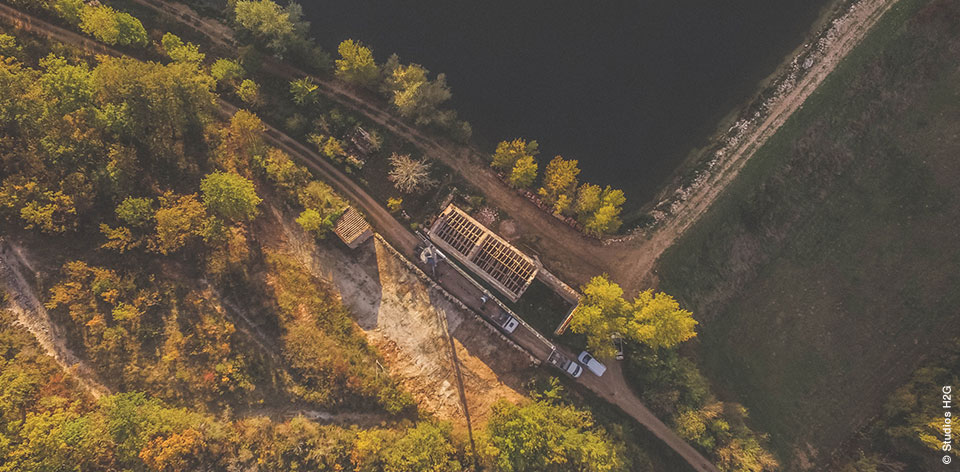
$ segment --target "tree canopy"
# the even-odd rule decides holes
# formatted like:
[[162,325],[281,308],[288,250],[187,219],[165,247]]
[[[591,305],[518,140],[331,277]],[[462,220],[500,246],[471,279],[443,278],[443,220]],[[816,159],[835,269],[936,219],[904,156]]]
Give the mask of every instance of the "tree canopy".
[[85,5],[82,9],[80,15],[80,27],[82,31],[109,45],[144,47],[150,43],[147,33],[142,24],[138,19],[125,12],[119,12],[108,6],[102,5]]
[[529,157],[534,158],[539,154],[538,143],[534,140],[528,142],[520,137],[511,141],[504,141],[500,142],[492,156],[491,166],[501,171],[509,171],[514,168],[516,163],[521,159],[525,157]]
[[599,186],[586,183],[578,188],[574,211],[579,221],[584,224],[587,231],[594,234],[607,234],[616,232],[622,224],[619,217],[622,205],[626,200],[622,190],[614,189],[609,186],[602,190]]
[[605,358],[613,356],[615,350],[610,337],[616,334],[654,348],[672,347],[697,335],[694,329],[697,324],[689,311],[681,309],[676,301],[669,295],[662,292],[655,293],[651,290],[641,291],[631,303],[623,298],[623,290],[602,274],[593,278],[582,289],[584,295],[579,306],[575,310],[571,319],[570,328],[573,332],[586,334],[590,350],[598,357]]
[[360,43],[351,39],[347,39],[340,43],[338,47],[340,58],[335,61],[336,67],[335,73],[337,77],[346,82],[356,85],[366,87],[370,87],[374,86],[379,78],[379,70],[374,60],[373,55],[371,50]]
[[441,110],[440,106],[450,99],[452,95],[446,83],[445,74],[440,74],[432,81],[428,79],[429,72],[418,64],[400,65],[399,60],[394,54],[384,67],[384,88],[391,102],[402,117],[412,119],[418,125],[449,124],[453,118],[449,111]]
[[611,440],[603,429],[597,427],[591,414],[566,405],[559,405],[541,400],[520,406],[501,400],[493,406],[492,414],[483,433],[480,453],[487,464],[495,470],[506,472],[562,471],[575,470],[602,472],[624,470],[623,448]]
[[556,156],[546,167],[544,174],[543,184],[539,191],[540,195],[547,204],[551,205],[556,213],[565,213],[572,205],[578,181],[577,177],[580,172],[577,160],[567,160],[560,156]]
[[253,182],[235,173],[217,171],[207,175],[201,183],[200,187],[202,192],[204,204],[209,212],[228,220],[235,221],[250,221],[258,212],[257,207],[262,200],[256,193]]
[[199,65],[205,58],[205,54],[201,53],[198,46],[189,42],[185,43],[177,36],[171,33],[167,33],[162,37],[161,44],[164,51],[173,61],[195,64]]
[[519,188],[526,188],[532,185],[537,176],[538,165],[534,157],[530,155],[526,155],[517,160],[509,175],[508,181],[513,186]]
[[282,56],[290,50],[301,46],[308,26],[301,18],[302,14],[300,5],[295,3],[282,7],[271,0],[238,0],[233,9],[235,21],[242,33],[250,35],[255,43],[266,48],[272,53]]

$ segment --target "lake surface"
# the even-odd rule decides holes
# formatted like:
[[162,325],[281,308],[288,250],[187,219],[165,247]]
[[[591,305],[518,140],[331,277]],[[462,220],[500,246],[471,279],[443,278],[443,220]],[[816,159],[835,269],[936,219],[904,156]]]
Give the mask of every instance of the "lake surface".
[[581,180],[624,188],[631,208],[654,196],[691,150],[704,144],[722,117],[751,97],[759,85],[801,41],[829,0],[653,0],[631,1],[515,0],[331,0],[301,3],[319,42],[333,52],[341,39],[356,38],[372,48],[379,62],[395,51],[404,63],[417,62],[433,72],[445,72],[453,93],[452,106],[473,125],[475,140],[490,152],[499,140],[521,137],[539,140],[541,169],[555,154],[580,160]]

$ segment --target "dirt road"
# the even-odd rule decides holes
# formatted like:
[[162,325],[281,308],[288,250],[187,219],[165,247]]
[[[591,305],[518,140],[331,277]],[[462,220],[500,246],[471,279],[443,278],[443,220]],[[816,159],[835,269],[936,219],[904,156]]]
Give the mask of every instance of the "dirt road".
[[[378,229],[406,255],[411,256],[418,239],[397,221],[371,197],[338,170],[318,156],[311,150],[291,139],[271,126],[267,134],[270,141],[314,169],[333,186],[365,211]],[[611,396],[613,402],[660,438],[668,438],[664,441],[690,464],[695,470],[711,472],[717,471],[709,461],[687,444],[645,408],[639,409],[635,406],[643,404],[635,396],[631,401],[627,395]],[[0,4],[0,17],[13,22],[20,27],[62,42],[84,48],[89,42],[86,38]],[[479,289],[474,295],[465,295],[461,300],[474,310],[480,295]],[[117,51],[98,45],[87,49],[100,53],[122,55]],[[222,113],[230,115],[237,109],[228,103],[220,101],[219,108]],[[610,381],[615,376],[607,375],[601,383]],[[538,346],[531,346],[534,352],[542,348]],[[463,286],[463,282],[458,282],[457,286]]]
[[[876,22],[897,0],[861,0],[845,15],[834,22],[813,63],[802,67],[802,76],[764,104],[766,112],[748,123],[739,123],[742,131],[724,147],[711,167],[710,173],[682,191],[684,195],[682,202],[675,204],[670,218],[651,232],[638,234],[623,240],[602,242],[585,236],[541,210],[503,183],[486,164],[487,157],[475,148],[463,146],[428,135],[398,119],[383,105],[339,82],[310,74],[288,65],[268,60],[268,67],[277,74],[290,78],[310,76],[318,83],[324,95],[342,105],[348,107],[413,144],[426,156],[444,163],[485,194],[490,203],[510,216],[527,242],[536,247],[542,259],[552,272],[561,274],[568,282],[580,285],[599,273],[609,273],[629,294],[656,284],[656,275],[653,271],[657,258],[710,206],[737,174],[755,150],[766,142],[859,42]],[[202,32],[220,45],[230,47],[234,44],[231,31],[213,20],[200,17],[178,3],[155,0],[134,0],[143,5],[203,27]]]
[[[803,102],[872,25],[897,0],[864,0],[847,27],[840,34],[835,47],[771,112],[759,125],[756,132],[743,140],[720,166],[719,178],[710,185],[704,185],[678,212],[678,216],[647,237],[607,244],[588,238],[543,212],[505,186],[489,169],[478,151],[434,139],[392,117],[389,112],[338,83],[316,77],[325,95],[360,113],[414,144],[427,156],[444,162],[485,193],[494,205],[506,211],[520,225],[520,232],[531,236],[543,251],[542,257],[556,271],[579,283],[600,272],[608,272],[628,290],[637,289],[651,282],[651,271],[657,258],[712,202],[751,155]],[[270,142],[301,160],[365,212],[375,227],[405,255],[410,256],[418,239],[355,183],[315,152],[268,125],[267,137]],[[666,443],[698,471],[715,471],[713,465],[652,414],[628,388],[619,369],[609,371],[602,379],[585,372],[579,381],[602,397],[624,410]],[[25,29],[36,31],[57,40],[101,53],[120,55],[80,35],[38,20],[1,4],[0,15]],[[474,294],[465,293],[459,298],[475,311],[479,302],[480,291]],[[288,77],[307,75],[281,64],[276,64],[276,71]],[[236,108],[221,100],[219,110],[226,115],[232,115]],[[531,345],[529,351],[541,354],[542,347]],[[531,343],[523,337],[514,340],[520,343]],[[143,4],[154,7],[150,2],[139,0]],[[233,43],[220,37],[222,44]]]

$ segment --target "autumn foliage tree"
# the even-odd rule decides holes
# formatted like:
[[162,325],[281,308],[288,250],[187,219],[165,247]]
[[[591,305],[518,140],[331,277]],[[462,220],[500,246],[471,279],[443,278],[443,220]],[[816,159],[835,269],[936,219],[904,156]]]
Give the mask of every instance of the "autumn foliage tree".
[[514,187],[525,188],[533,184],[537,176],[538,165],[535,156],[539,153],[537,141],[528,141],[518,138],[511,141],[503,141],[499,143],[492,157],[491,166],[502,172],[506,172],[509,183]]
[[511,141],[503,141],[499,143],[492,156],[491,166],[500,171],[507,172],[514,168],[517,161],[525,157],[535,157],[539,152],[537,141],[533,140],[528,142],[520,137]]
[[537,177],[538,164],[533,156],[528,155],[520,158],[516,162],[508,177],[508,182],[513,186],[519,188],[526,188],[531,186]]
[[543,400],[532,402],[520,406],[501,400],[492,407],[492,413],[482,437],[480,454],[490,469],[507,472],[583,470],[587,471],[608,472],[625,470],[622,445],[614,443],[602,428],[597,427],[591,414],[568,405],[557,404]]
[[548,205],[552,206],[555,213],[566,213],[573,203],[578,182],[577,177],[580,172],[577,160],[567,160],[557,155],[547,166],[544,173],[543,183],[538,193]]
[[83,5],[80,14],[80,29],[108,45],[130,46],[143,47],[149,44],[149,39],[147,33],[142,24],[138,19],[125,12],[120,12],[108,6],[99,4],[95,5]]
[[174,61],[199,65],[205,58],[205,54],[201,53],[198,46],[188,42],[184,42],[177,36],[171,33],[167,33],[162,37],[161,44],[164,52]]
[[627,338],[654,348],[671,347],[696,336],[694,328],[697,324],[689,311],[681,309],[673,297],[662,292],[655,293],[651,290],[643,291],[631,302],[623,299],[623,290],[603,275],[592,278],[589,283],[582,287],[584,298],[574,311],[569,328],[574,332],[586,334],[590,349],[598,357],[612,357],[615,351],[610,337],[617,333]]
[[284,7],[271,0],[238,0],[233,5],[233,11],[235,23],[242,34],[252,39],[254,43],[281,57],[292,50],[304,47],[303,43],[307,41],[304,36],[308,26],[302,19],[302,11],[299,4],[291,3]]
[[402,117],[412,119],[418,125],[447,124],[453,120],[452,112],[447,110],[441,110],[440,106],[452,97],[444,74],[438,74],[433,81],[428,78],[429,71],[417,64],[402,65],[394,54],[383,67],[384,80],[383,87],[391,102]]
[[374,60],[373,55],[371,50],[360,43],[351,39],[347,39],[340,43],[338,47],[340,58],[335,61],[336,67],[335,73],[338,78],[348,83],[359,86],[367,87],[371,87],[375,85],[379,77],[380,72]]
[[622,190],[614,189],[609,186],[603,189],[596,185],[585,183],[577,190],[577,197],[574,207],[574,211],[578,219],[588,232],[598,235],[616,232],[622,224],[619,215],[626,200]]
[[252,181],[234,173],[226,172],[214,172],[205,176],[200,186],[204,203],[208,211],[229,221],[248,221],[253,219],[258,212],[257,206],[263,201],[257,194]]

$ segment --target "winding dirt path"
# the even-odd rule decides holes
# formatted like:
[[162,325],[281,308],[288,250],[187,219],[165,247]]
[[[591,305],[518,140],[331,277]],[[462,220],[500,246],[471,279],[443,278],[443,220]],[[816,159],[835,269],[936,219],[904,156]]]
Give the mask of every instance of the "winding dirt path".
[[[707,209],[755,151],[800,107],[806,99],[896,0],[862,0],[851,14],[826,53],[783,99],[771,105],[765,119],[734,145],[708,183],[694,189],[674,217],[651,234],[622,241],[604,243],[584,236],[541,210],[508,188],[486,165],[484,155],[477,150],[430,137],[398,120],[373,100],[361,96],[337,82],[314,77],[328,97],[354,110],[417,146],[424,155],[443,162],[484,193],[494,205],[505,211],[517,222],[522,234],[528,234],[543,252],[542,257],[554,271],[563,273],[568,280],[583,282],[596,273],[606,272],[630,291],[656,282],[652,270],[659,255]],[[332,165],[305,146],[270,126],[267,133],[270,142],[300,158],[337,189],[363,208],[379,231],[405,253],[409,253],[417,239],[360,187]],[[655,417],[628,388],[620,372],[609,372],[602,381],[598,379],[587,386],[632,416],[662,439],[697,471],[715,471],[714,466]],[[1,4],[0,15],[15,22],[17,27],[38,32],[54,39],[108,54],[118,53],[77,34],[48,24]],[[268,62],[268,67],[283,77],[301,77],[308,74],[286,65]],[[228,102],[220,101],[220,112],[231,115],[236,110]],[[148,0],[135,0],[159,11],[164,11]],[[232,44],[232,38],[212,38],[220,44]],[[213,29],[212,35],[223,29]]]
[[77,355],[67,346],[66,337],[58,325],[52,322],[46,309],[39,299],[33,287],[23,275],[24,270],[30,271],[30,265],[22,256],[21,250],[0,238],[0,286],[4,287],[10,295],[9,308],[17,317],[17,322],[26,328],[35,338],[43,350],[60,365],[63,370],[72,375],[83,389],[95,398],[110,394],[110,390],[100,382],[93,368]]

